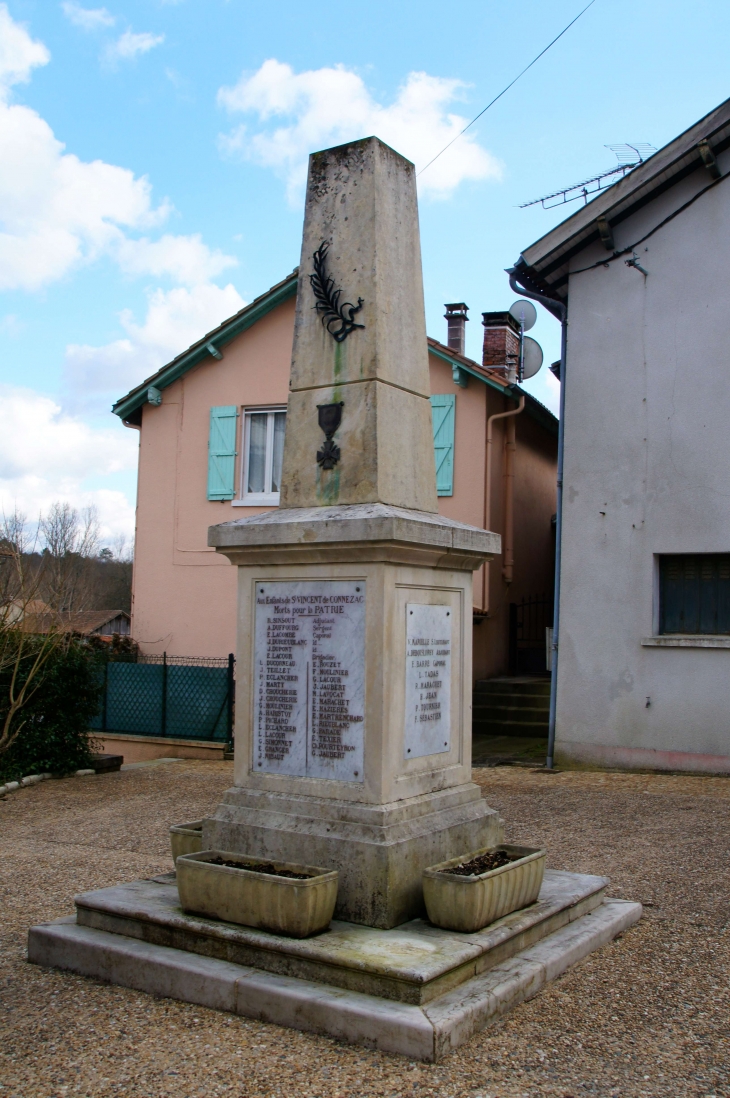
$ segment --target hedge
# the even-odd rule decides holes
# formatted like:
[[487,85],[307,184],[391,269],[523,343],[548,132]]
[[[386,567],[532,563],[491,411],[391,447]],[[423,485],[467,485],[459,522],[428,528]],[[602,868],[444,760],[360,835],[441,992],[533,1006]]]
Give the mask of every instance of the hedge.
[[[98,711],[101,701],[103,679],[100,673],[100,663],[103,657],[80,638],[67,637],[53,652],[42,670],[38,687],[18,718],[24,722],[18,736],[7,752],[0,756],[0,781],[16,780],[30,774],[46,772],[62,774],[89,767],[94,746],[89,724]],[[7,712],[10,668],[0,670],[0,717]],[[30,655],[43,639],[26,637],[24,642]],[[23,673],[27,673],[31,660],[23,658]]]

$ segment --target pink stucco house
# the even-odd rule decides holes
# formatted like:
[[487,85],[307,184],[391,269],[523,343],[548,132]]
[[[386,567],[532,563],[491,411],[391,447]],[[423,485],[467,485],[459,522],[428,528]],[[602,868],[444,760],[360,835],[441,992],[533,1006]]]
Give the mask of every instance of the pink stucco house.
[[[141,431],[131,632],[144,652],[203,657],[224,656],[235,649],[236,607],[236,569],[207,545],[207,527],[246,513],[251,515],[277,505],[293,334],[297,277],[296,271],[190,347],[116,403],[113,410],[126,425]],[[439,508],[443,515],[500,532],[504,555],[475,576],[474,677],[493,677],[510,670],[509,605],[551,592],[553,563],[552,519],[555,512],[557,421],[541,404],[507,381],[507,367],[516,345],[515,322],[505,313],[485,313],[484,361],[479,364],[463,355],[466,306],[447,305],[448,343],[428,340]]]

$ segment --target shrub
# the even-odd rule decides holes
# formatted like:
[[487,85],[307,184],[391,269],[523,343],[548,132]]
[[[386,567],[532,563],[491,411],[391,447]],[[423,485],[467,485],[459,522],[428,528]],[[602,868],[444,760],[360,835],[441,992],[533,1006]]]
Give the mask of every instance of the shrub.
[[103,637],[96,634],[88,635],[85,639],[86,644],[107,661],[124,662],[138,662],[139,652],[139,644],[129,635],[115,634],[110,637]]
[[[26,702],[15,718],[20,729],[8,750],[0,756],[0,781],[16,780],[28,774],[45,772],[66,773],[88,767],[94,745],[88,725],[98,711],[102,694],[101,656],[79,638],[66,635],[57,643],[45,660]],[[23,638],[24,654],[19,669],[19,679],[28,674],[38,649],[46,642],[43,637],[29,637]],[[0,667],[0,718],[4,718],[9,708],[11,666]]]

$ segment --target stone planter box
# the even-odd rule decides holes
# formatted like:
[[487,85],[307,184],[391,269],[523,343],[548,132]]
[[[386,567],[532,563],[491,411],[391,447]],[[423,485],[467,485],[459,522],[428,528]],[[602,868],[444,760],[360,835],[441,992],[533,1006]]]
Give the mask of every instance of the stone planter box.
[[242,865],[262,863],[262,858],[227,852],[203,851],[178,857],[176,865],[178,893],[185,913],[201,915],[297,938],[304,938],[324,931],[330,925],[337,895],[338,873],[317,867],[272,861],[275,868],[310,874],[306,879],[288,878],[267,873],[210,864],[213,859],[222,858]]
[[[472,852],[427,868],[423,874],[423,887],[425,904],[430,922],[441,928],[469,933],[477,931],[504,916],[536,901],[543,881],[546,858],[545,850],[502,844]],[[511,855],[519,855],[518,859],[506,865],[475,876],[458,876],[444,871],[492,850],[502,850]]]
[[179,825],[175,825],[170,828],[170,836],[173,860],[176,864],[178,856],[196,853],[202,851],[202,835],[203,819]]

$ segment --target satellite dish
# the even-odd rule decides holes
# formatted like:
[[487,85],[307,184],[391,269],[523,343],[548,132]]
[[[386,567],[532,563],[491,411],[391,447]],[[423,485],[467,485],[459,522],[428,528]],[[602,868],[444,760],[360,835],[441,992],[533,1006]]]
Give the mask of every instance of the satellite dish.
[[525,337],[523,341],[523,362],[522,381],[526,380],[536,375],[539,371],[543,363],[543,352],[539,343],[531,337]]
[[519,323],[521,323],[524,331],[530,330],[536,322],[537,316],[536,308],[531,301],[523,299],[519,299],[512,304],[509,310],[509,314]]

